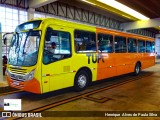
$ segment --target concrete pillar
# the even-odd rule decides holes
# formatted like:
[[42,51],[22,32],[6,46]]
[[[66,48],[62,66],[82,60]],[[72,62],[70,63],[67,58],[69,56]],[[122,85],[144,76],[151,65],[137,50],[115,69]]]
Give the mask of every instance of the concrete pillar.
[[34,18],[35,9],[33,8],[29,8],[28,11],[28,20],[30,20]]
[[2,35],[1,22],[0,24],[0,82],[4,81],[3,80],[3,71],[2,58]]
[[157,54],[156,53],[157,58],[159,58],[160,60],[160,34],[156,34],[155,45],[155,51]]

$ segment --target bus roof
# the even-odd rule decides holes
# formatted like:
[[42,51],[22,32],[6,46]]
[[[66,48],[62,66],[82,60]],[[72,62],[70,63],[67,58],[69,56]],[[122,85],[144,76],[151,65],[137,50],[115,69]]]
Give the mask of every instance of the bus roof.
[[152,37],[140,35],[136,34],[123,31],[113,29],[109,28],[107,28],[100,26],[89,24],[81,22],[78,22],[74,20],[69,20],[67,19],[63,20],[65,19],[55,18],[34,18],[36,19],[32,19],[27,22],[31,21],[40,20],[41,20],[45,22],[46,21],[54,21],[56,25],[57,24],[65,25],[63,26],[70,25],[67,27],[71,27],[76,29],[76,28],[78,29],[83,28],[85,30],[95,31],[95,29],[99,29],[96,31],[101,32],[99,31],[104,32],[105,32],[105,31],[112,34],[116,35],[117,33],[122,35],[122,36],[124,35],[129,36],[133,35],[131,36],[136,37],[140,39],[148,39],[153,40],[154,38]]

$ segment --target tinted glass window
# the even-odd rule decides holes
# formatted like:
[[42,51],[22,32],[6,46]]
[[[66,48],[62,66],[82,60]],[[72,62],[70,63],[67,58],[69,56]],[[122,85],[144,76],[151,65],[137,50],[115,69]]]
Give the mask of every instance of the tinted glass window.
[[71,57],[71,47],[70,34],[68,32],[58,31],[53,30],[50,28],[48,28],[47,31],[46,35],[45,44],[43,56],[43,63],[46,64],[57,61],[63,59]]
[[141,40],[138,40],[138,52],[141,53],[145,52],[145,41]]
[[95,52],[96,50],[96,38],[95,33],[85,31],[75,30],[75,51],[78,52]]
[[119,36],[115,36],[115,52],[118,53],[123,53],[127,52],[126,42],[126,38],[124,37]]
[[152,42],[152,52],[155,52],[155,42]]
[[102,34],[98,34],[98,49],[100,52],[104,52],[111,53],[113,52],[113,36],[112,35]]
[[151,53],[152,51],[152,42],[148,41],[146,41],[146,51],[147,53]]
[[133,53],[137,52],[137,44],[136,39],[130,38],[128,38],[128,51],[129,53]]

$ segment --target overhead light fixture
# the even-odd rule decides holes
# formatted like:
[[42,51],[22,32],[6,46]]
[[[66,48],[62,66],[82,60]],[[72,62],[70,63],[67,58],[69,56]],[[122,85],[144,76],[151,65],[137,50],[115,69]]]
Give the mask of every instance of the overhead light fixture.
[[96,0],[102,3],[110,6],[121,11],[130,15],[140,20],[148,20],[149,18],[134,10],[125,5],[121,4],[121,3],[114,0]]
[[97,5],[89,1],[85,0],[80,0],[87,3],[88,3],[92,5]]
[[122,14],[123,17],[131,19],[130,17]]

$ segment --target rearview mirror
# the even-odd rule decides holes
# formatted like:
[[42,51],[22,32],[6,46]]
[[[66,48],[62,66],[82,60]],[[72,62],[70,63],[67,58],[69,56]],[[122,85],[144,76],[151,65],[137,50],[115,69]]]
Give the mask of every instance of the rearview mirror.
[[5,33],[2,38],[3,40],[4,45],[7,45],[7,42],[9,39],[10,41],[14,33],[12,32],[10,33]]
[[7,38],[5,37],[4,36],[3,41],[4,45],[6,45]]

